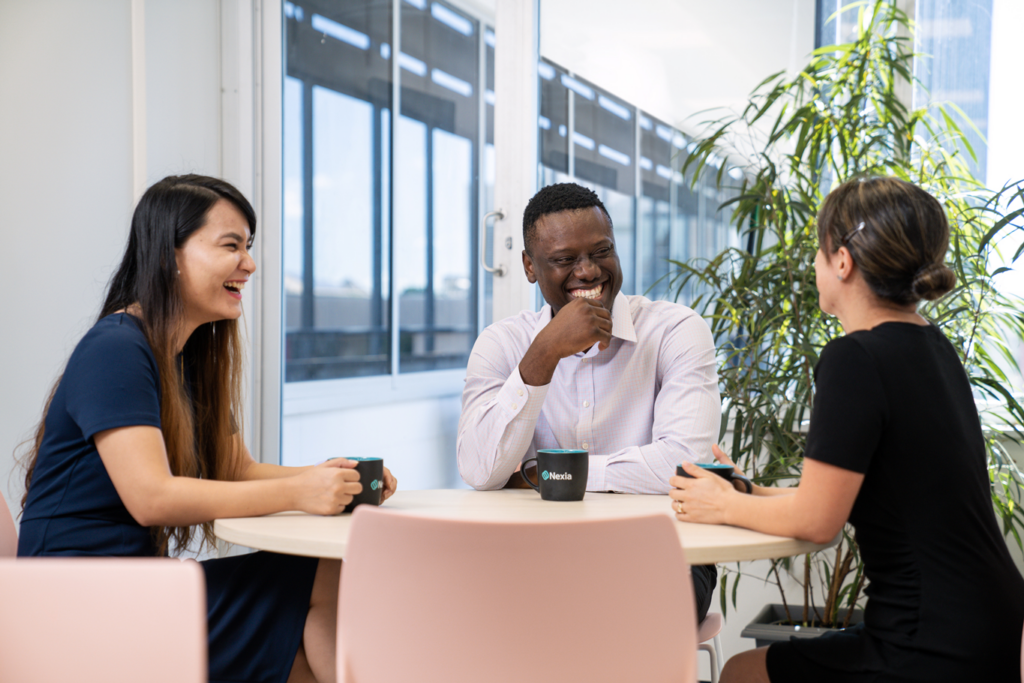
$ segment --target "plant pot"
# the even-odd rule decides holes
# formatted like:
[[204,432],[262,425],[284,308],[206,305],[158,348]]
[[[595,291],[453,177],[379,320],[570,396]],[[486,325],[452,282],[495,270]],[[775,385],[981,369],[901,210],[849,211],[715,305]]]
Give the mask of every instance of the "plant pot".
[[[777,641],[787,641],[790,637],[807,638],[814,638],[832,631],[841,630],[841,628],[809,627],[778,623],[787,620],[785,608],[780,604],[768,604],[761,611],[744,629],[741,633],[741,637],[755,639],[756,647],[762,647],[767,646]],[[861,623],[863,619],[863,610],[855,609],[850,621],[851,626]],[[803,606],[790,606],[790,613],[795,619],[802,616]],[[841,624],[849,610],[842,607],[838,612],[838,620]]]

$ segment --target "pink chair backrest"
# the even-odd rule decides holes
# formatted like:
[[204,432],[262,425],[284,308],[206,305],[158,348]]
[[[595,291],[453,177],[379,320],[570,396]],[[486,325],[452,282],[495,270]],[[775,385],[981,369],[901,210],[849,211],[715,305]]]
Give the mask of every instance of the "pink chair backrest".
[[0,560],[0,681],[31,681],[91,683],[198,683],[207,681],[205,585],[201,567],[195,562],[150,558],[114,559],[86,558],[23,558],[16,560]]
[[0,558],[8,557],[12,558],[16,556],[18,540],[15,525],[11,513],[3,496],[0,496]]
[[614,520],[522,524],[473,522],[425,518],[363,505],[355,511],[339,597],[338,678],[347,683],[512,682],[631,681],[687,683],[696,680],[696,621],[689,570],[672,521],[664,515]]

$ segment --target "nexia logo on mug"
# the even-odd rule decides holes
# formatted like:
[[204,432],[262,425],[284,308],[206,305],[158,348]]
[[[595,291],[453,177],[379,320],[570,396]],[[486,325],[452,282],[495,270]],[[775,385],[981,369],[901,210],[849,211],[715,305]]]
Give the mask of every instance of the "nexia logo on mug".
[[372,480],[370,485],[372,490],[376,491],[376,490],[383,487],[383,481],[381,480]]
[[572,475],[569,473],[557,473],[545,471],[541,475],[544,480],[552,479],[555,480],[572,480]]

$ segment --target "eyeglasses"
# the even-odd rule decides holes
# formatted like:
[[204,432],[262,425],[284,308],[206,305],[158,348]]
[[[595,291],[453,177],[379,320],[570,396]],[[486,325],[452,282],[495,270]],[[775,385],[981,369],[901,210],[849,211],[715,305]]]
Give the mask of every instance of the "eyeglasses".
[[846,246],[852,238],[855,235],[859,232],[864,229],[865,223],[862,221],[856,228],[850,231],[839,239],[843,246]]

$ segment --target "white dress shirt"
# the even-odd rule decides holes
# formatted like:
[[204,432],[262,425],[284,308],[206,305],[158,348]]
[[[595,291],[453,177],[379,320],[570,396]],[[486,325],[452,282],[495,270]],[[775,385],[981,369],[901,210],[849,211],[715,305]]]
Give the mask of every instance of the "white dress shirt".
[[457,442],[458,465],[462,478],[477,490],[501,489],[522,462],[545,448],[581,448],[590,452],[587,490],[662,494],[670,491],[668,481],[681,461],[708,461],[719,432],[721,411],[713,338],[705,321],[691,309],[677,304],[618,293],[612,307],[612,341],[603,352],[596,344],[587,351],[560,360],[549,385],[535,387],[524,384],[517,366],[540,331],[552,320],[549,304],[537,312],[523,312],[487,327],[476,341],[468,363]]

